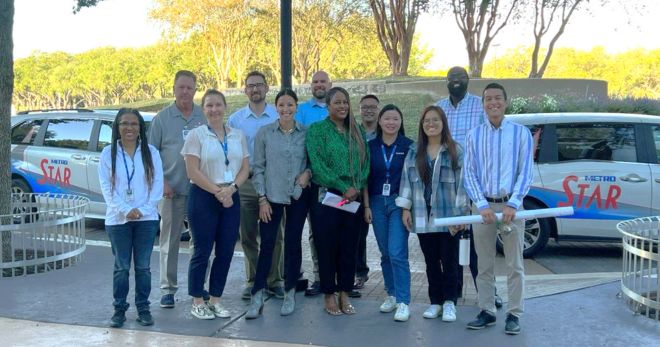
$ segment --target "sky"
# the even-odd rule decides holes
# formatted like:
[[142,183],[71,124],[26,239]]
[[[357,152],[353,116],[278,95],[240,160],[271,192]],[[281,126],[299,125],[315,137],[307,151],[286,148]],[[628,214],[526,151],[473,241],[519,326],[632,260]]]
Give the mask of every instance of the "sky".
[[[15,0],[14,39],[14,58],[23,58],[35,51],[49,52],[58,51],[77,53],[101,46],[128,47],[140,47],[155,43],[161,36],[162,26],[148,18],[149,9],[154,6],[152,0],[105,0],[94,8],[86,8],[76,15],[72,14],[73,0]],[[576,13],[558,42],[557,47],[571,47],[588,50],[595,46],[603,46],[608,52],[615,53],[639,47],[649,49],[660,49],[660,21],[660,0],[635,0],[648,5],[643,12],[626,15],[617,4],[622,0],[611,0],[607,6],[594,6],[590,13]],[[416,31],[420,36],[420,42],[433,50],[434,56],[428,68],[433,70],[468,64],[464,40],[451,15],[424,14],[420,17]],[[498,35],[491,46],[487,60],[503,54],[509,49],[522,45],[531,45],[533,37],[530,29],[525,30],[520,27],[506,26]]]

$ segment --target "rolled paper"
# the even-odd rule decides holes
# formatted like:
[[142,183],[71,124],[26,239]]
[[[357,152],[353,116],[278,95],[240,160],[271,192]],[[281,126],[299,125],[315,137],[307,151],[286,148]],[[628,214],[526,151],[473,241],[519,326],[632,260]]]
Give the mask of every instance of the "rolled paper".
[[[574,210],[572,206],[567,207],[547,208],[543,209],[527,210],[517,211],[515,218],[515,220],[523,219],[538,218],[565,216],[574,214]],[[482,223],[483,221],[481,215],[469,215],[465,216],[462,216],[439,218],[434,219],[435,226],[447,226],[471,224]],[[502,212],[495,214],[498,221],[502,221]]]

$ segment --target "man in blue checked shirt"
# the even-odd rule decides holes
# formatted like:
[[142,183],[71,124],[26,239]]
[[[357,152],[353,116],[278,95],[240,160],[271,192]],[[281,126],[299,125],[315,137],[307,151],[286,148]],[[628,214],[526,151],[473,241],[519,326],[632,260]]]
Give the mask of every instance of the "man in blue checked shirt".
[[[473,204],[473,213],[480,213],[483,223],[473,225],[473,233],[476,251],[478,256],[478,273],[477,280],[479,313],[477,319],[467,324],[468,329],[481,329],[495,324],[496,320],[494,266],[496,251],[495,243],[498,231],[502,239],[507,268],[508,304],[505,328],[505,333],[513,335],[520,333],[519,319],[523,312],[524,270],[523,263],[523,246],[524,220],[515,220],[516,212],[523,209],[523,199],[528,192],[533,179],[532,135],[526,127],[512,122],[505,118],[507,99],[505,88],[495,82],[486,86],[483,92],[483,106],[488,118],[487,122],[469,131],[466,140],[463,172],[465,189]],[[503,215],[502,221],[498,222],[494,214],[501,211]]]

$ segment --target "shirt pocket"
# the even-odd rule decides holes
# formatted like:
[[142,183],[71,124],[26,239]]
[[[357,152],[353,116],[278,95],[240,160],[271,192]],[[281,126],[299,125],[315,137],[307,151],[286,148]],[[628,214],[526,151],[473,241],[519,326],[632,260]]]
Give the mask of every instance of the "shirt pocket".
[[443,166],[442,165],[439,180],[443,183],[455,183],[456,181],[454,170],[451,169],[451,167]]

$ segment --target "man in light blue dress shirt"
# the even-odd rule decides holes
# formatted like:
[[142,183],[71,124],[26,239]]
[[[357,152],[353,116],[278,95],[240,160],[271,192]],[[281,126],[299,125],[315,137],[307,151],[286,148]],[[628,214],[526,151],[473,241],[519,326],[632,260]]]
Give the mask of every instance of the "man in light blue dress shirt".
[[[479,314],[477,319],[467,324],[469,329],[482,329],[496,323],[494,264],[496,253],[495,244],[498,232],[502,239],[507,270],[508,303],[505,328],[505,333],[512,335],[519,334],[521,330],[519,320],[523,312],[524,284],[523,248],[524,220],[515,220],[516,212],[523,209],[523,199],[527,194],[533,180],[533,141],[531,133],[527,127],[512,122],[505,118],[507,103],[506,91],[500,84],[490,83],[483,91],[483,106],[488,116],[487,122],[469,131],[466,140],[463,172],[466,191],[473,203],[473,212],[481,215],[483,223],[473,224],[475,246],[478,257],[478,274],[477,278]],[[502,212],[502,220],[498,223],[495,212]]]
[[[277,121],[278,115],[275,106],[266,103],[266,96],[269,88],[264,74],[254,70],[246,76],[244,91],[249,100],[248,105],[236,111],[230,116],[227,123],[229,127],[242,130],[247,139],[250,167],[249,179],[239,187],[241,220],[240,231],[240,238],[245,257],[246,277],[247,283],[242,295],[243,299],[251,299],[251,288],[254,282],[259,252],[259,226],[258,222],[259,212],[258,196],[252,181],[252,171],[255,136],[261,127]],[[283,239],[282,230],[280,226],[276,241],[271,269],[268,279],[268,292],[280,298],[284,298],[283,281]]]
[[306,127],[327,117],[327,106],[325,102],[325,97],[328,90],[333,86],[328,74],[324,71],[318,71],[312,75],[311,85],[310,85],[313,97],[305,103],[301,103],[298,107],[297,112],[294,118]]

